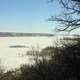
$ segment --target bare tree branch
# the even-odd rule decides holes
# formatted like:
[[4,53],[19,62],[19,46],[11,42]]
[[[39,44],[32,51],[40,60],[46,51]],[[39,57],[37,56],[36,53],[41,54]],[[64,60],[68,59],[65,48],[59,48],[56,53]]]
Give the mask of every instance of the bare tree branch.
[[[59,29],[59,28],[56,30],[63,31],[70,31],[74,30],[78,28],[80,28],[80,15],[79,17],[80,13],[80,0],[59,0],[60,4],[62,5],[65,10],[66,8],[66,11],[64,12],[67,12],[62,14],[64,15],[59,17],[57,16],[58,17],[51,16],[51,18],[49,18],[49,21],[56,21],[63,25],[63,28]],[[74,16],[75,16],[75,17],[74,18]]]

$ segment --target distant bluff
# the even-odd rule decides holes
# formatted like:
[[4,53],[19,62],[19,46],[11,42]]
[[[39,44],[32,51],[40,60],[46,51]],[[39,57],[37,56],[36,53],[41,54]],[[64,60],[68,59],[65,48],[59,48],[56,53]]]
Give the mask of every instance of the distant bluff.
[[0,37],[17,37],[15,36],[21,37],[34,36],[55,36],[53,34],[45,33],[21,33],[9,32],[0,32]]

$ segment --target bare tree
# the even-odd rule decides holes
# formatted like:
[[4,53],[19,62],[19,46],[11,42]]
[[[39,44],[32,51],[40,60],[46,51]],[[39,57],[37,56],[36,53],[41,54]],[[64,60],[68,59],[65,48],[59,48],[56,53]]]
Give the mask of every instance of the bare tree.
[[[61,23],[62,24],[63,24],[62,28],[59,28],[56,30],[61,31],[70,31],[80,28],[80,0],[58,0],[60,4],[62,7],[63,9],[64,7],[65,13],[64,11],[63,15],[58,17],[57,15],[57,17],[51,16],[51,18],[49,18],[49,21],[56,21]],[[51,2],[53,1],[55,0],[51,0]]]

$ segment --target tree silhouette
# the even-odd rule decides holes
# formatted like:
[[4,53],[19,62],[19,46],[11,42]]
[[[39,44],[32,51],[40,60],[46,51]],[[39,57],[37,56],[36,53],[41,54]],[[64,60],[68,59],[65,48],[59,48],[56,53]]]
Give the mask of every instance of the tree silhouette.
[[[62,28],[59,28],[56,30],[61,31],[70,31],[74,30],[78,28],[80,28],[80,0],[58,0],[60,4],[64,9],[65,10],[63,14],[63,16],[58,16],[60,17],[56,16],[58,17],[51,16],[51,18],[49,18],[49,21],[55,21],[59,22],[63,25]],[[51,0],[51,2],[53,1],[55,0]]]

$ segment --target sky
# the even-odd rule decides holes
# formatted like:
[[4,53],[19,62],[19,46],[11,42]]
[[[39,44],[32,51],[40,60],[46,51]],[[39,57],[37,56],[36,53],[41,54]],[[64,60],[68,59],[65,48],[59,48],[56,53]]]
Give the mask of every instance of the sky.
[[49,3],[48,0],[0,0],[0,32],[31,32],[36,33],[34,32],[43,33],[52,33],[53,30],[56,26],[56,24],[52,22],[49,22],[48,19],[50,16],[58,14],[60,11],[59,5],[58,7],[55,1],[54,3]]

